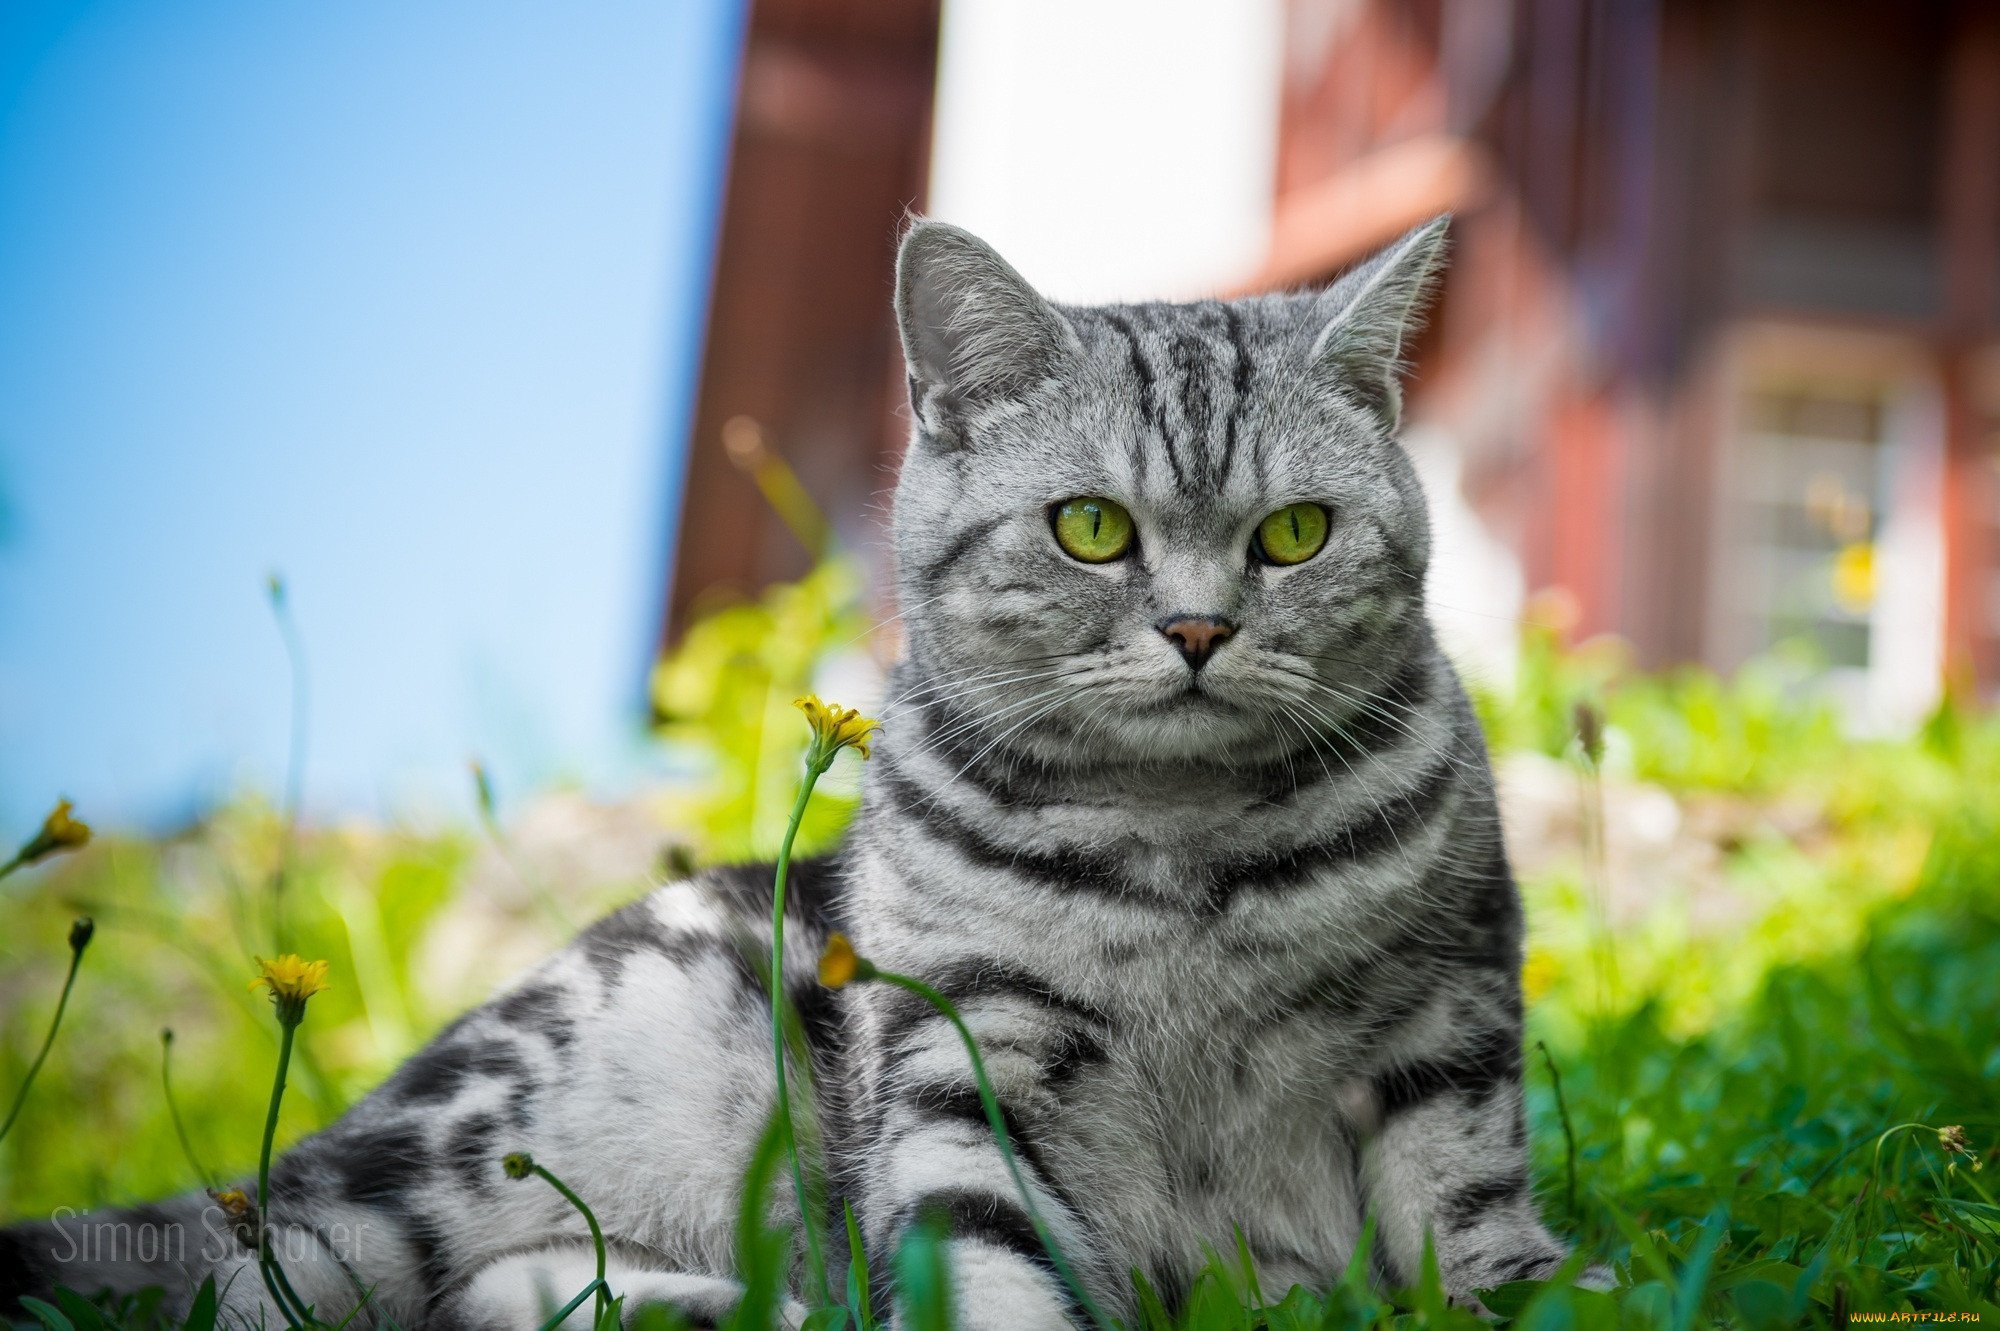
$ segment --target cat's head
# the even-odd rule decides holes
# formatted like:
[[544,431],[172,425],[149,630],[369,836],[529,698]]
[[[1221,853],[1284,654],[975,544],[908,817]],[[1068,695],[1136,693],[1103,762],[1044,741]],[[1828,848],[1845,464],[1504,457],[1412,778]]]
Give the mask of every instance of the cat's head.
[[1418,639],[1430,538],[1422,493],[1396,437],[1401,361],[1443,257],[1445,219],[1419,227],[1324,292],[1178,305],[1064,307],[1045,300],[993,250],[960,228],[919,221],[901,245],[896,298],[915,425],[896,494],[894,527],[906,637],[929,697],[946,699],[991,741],[1059,752],[1070,741],[1119,760],[1246,757],[1294,747],[1365,709]]

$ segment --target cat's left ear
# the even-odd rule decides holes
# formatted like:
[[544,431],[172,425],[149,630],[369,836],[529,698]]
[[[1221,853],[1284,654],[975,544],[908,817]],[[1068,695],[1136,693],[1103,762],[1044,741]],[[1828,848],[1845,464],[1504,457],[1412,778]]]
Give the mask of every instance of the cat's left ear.
[[1420,225],[1349,273],[1316,300],[1319,313],[1331,316],[1313,343],[1312,360],[1344,391],[1375,415],[1386,431],[1394,432],[1400,419],[1403,351],[1422,325],[1424,313],[1444,263],[1449,215]]
[[905,235],[898,256],[895,306],[910,383],[911,406],[924,430],[940,442],[961,443],[966,416],[980,407],[1021,394],[1054,374],[1076,336],[1059,314],[994,250],[969,232],[940,222],[920,220]]

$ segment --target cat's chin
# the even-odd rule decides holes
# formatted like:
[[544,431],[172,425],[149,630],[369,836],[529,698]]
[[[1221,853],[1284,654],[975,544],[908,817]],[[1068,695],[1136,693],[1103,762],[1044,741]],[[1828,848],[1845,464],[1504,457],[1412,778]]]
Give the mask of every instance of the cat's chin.
[[1125,760],[1153,763],[1196,763],[1206,766],[1220,762],[1227,766],[1254,760],[1276,742],[1269,721],[1253,709],[1206,690],[1185,689],[1141,700],[1124,709],[1119,726],[1098,732],[1122,749]]

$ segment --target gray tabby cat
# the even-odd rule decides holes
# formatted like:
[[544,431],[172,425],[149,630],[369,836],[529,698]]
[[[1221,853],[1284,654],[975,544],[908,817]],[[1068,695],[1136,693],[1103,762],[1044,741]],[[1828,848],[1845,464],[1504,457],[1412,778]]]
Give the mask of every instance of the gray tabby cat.
[[[1372,1213],[1383,1280],[1414,1279],[1428,1234],[1452,1295],[1552,1272],[1566,1252],[1540,1224],[1530,1192],[1521,1084],[1520,916],[1479,728],[1425,618],[1428,525],[1418,482],[1397,443],[1399,359],[1442,259],[1443,219],[1415,231],[1324,293],[1178,305],[1058,308],[965,231],[919,221],[902,244],[896,294],[915,421],[893,514],[908,656],[896,669],[859,819],[839,856],[799,868],[786,983],[810,1033],[837,1196],[853,1203],[880,1272],[898,1236],[920,1213],[943,1212],[966,1327],[1058,1329],[1079,1320],[1034,1236],[982,1119],[962,1048],[934,1012],[885,984],[819,989],[812,961],[835,927],[880,965],[926,977],[958,1001],[982,1042],[1041,1210],[1101,1304],[1129,1312],[1133,1267],[1172,1299],[1239,1224],[1269,1288],[1324,1281],[1345,1265]],[[733,1306],[732,1243],[738,1185],[772,1101],[767,1000],[750,955],[768,947],[769,871],[719,869],[670,886],[598,923],[515,988],[453,1025],[341,1121],[291,1150],[275,1171],[273,1209],[294,1283],[324,1310],[348,1307],[361,1287],[401,1326],[526,1328],[593,1270],[581,1223],[549,1188],[503,1178],[501,1154],[526,1149],[591,1200],[613,1242],[612,1287],[713,1320]],[[0,1241],[0,1292],[191,1283],[215,1271],[236,1310],[264,1309],[262,1285],[214,1207],[197,1198],[8,1231]]]

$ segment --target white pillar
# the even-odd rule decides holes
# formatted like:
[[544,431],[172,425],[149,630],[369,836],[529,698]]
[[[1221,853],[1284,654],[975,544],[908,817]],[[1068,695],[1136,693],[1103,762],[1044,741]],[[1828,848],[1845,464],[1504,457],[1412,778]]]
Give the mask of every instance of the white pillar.
[[1246,275],[1262,257],[1269,230],[1282,56],[1282,14],[1278,0],[945,0],[931,191],[931,213],[981,234],[1052,298],[1076,302],[1181,297],[1209,293]]

